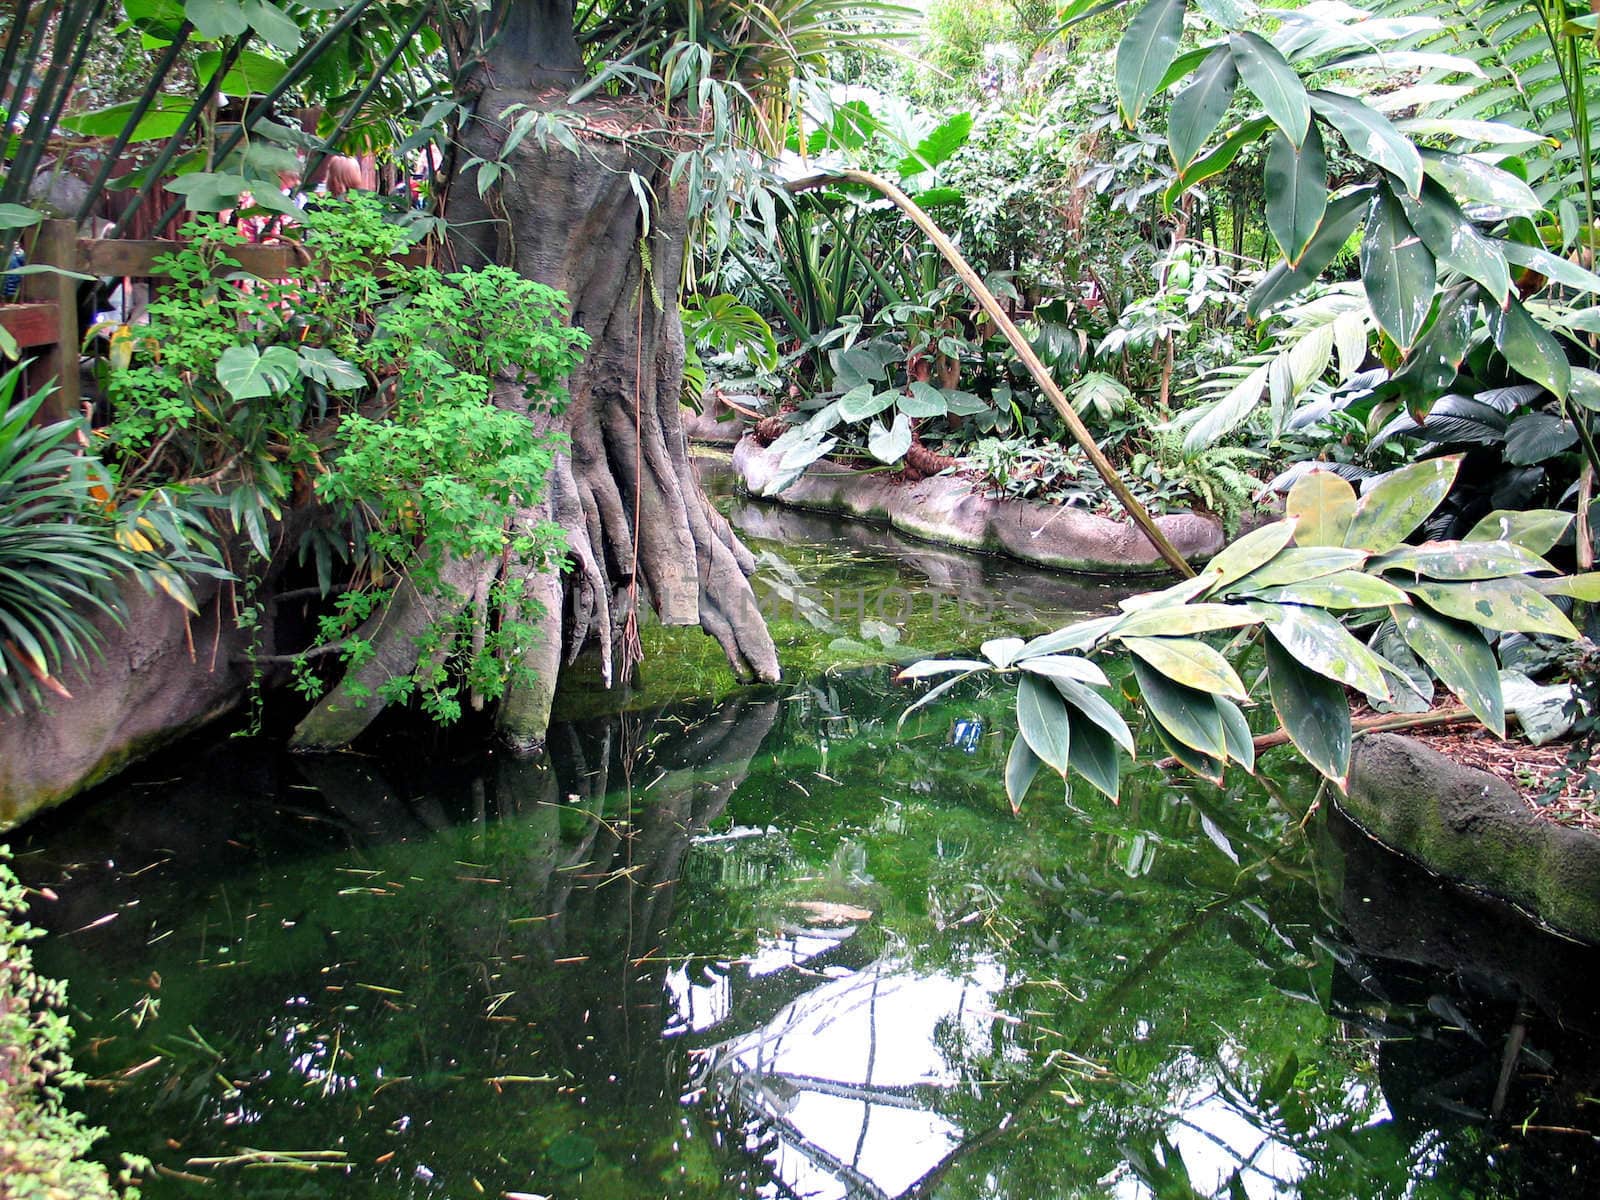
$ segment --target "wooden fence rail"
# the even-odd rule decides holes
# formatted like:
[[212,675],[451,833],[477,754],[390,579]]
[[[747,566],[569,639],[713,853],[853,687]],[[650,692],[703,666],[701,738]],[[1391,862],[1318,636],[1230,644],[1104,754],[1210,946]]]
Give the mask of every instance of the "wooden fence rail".
[[[29,393],[53,381],[57,388],[38,414],[40,422],[56,421],[78,410],[81,401],[78,361],[84,331],[79,328],[78,279],[51,273],[24,275],[18,303],[0,304],[0,325],[33,360],[26,375]],[[81,239],[72,221],[47,219],[33,229],[21,240],[29,264],[52,266],[87,275],[159,280],[165,278],[155,260],[184,246],[181,241],[164,240]],[[269,280],[307,269],[309,262],[303,250],[293,245],[247,244],[227,248],[223,255],[223,267]],[[417,265],[431,260],[431,247],[423,246],[391,260],[395,265]]]

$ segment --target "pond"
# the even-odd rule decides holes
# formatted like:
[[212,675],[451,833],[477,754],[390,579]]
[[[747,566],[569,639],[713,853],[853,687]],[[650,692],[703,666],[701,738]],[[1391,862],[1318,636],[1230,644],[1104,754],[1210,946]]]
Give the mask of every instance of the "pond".
[[893,534],[724,499],[758,556],[791,680],[773,689],[732,691],[709,655],[676,630],[650,634],[658,658],[627,702],[569,687],[545,762],[531,763],[398,729],[372,755],[290,760],[265,739],[210,739],[146,764],[121,784],[32,826],[17,847],[19,874],[42,889],[40,967],[68,980],[87,1110],[110,1133],[101,1150],[152,1159],[145,1196],[872,1198],[1511,1197],[1591,1195],[1600,1167],[1595,953],[1537,933],[1488,902],[1459,897],[1373,848],[1319,805],[1314,776],[1281,755],[1266,759],[1266,778],[1217,788],[1143,767],[1114,807],[1090,791],[1037,785],[1020,816],[1011,813],[999,778],[1010,738],[1004,696],[961,691],[895,725],[912,696],[883,662],[972,647],[987,623],[1026,632],[1114,603],[1116,591],[892,539]]

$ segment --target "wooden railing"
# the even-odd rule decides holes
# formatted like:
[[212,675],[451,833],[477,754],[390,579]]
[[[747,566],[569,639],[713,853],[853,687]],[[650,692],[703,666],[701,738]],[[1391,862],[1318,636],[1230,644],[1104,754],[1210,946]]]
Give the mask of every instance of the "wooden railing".
[[[41,421],[57,420],[78,410],[81,400],[78,365],[83,333],[78,320],[78,278],[52,273],[23,275],[18,303],[0,304],[0,327],[10,334],[31,362],[27,375],[28,392],[53,382],[57,388],[38,413]],[[165,278],[156,265],[157,259],[182,247],[183,242],[166,240],[81,239],[75,223],[65,220],[47,220],[30,230],[21,240],[29,265],[46,265],[85,275],[159,280]],[[247,244],[225,248],[222,261],[228,268],[266,279],[282,278],[307,269],[308,261],[303,248],[286,244]],[[422,247],[391,260],[394,264],[416,265],[430,260],[432,247]]]

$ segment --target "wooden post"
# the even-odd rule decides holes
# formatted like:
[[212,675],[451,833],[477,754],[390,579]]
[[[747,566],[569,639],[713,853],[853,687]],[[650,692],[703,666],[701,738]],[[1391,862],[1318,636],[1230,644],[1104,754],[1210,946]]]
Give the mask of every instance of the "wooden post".
[[[79,364],[79,337],[76,280],[54,273],[24,275],[22,290],[23,300],[55,304],[57,327],[54,345],[42,346],[29,372],[29,388],[33,390],[53,381],[56,389],[40,410],[38,418],[41,422],[55,421],[77,412],[80,401]],[[71,220],[46,220],[39,225],[26,252],[28,265],[50,265],[74,272],[77,268],[77,226]]]

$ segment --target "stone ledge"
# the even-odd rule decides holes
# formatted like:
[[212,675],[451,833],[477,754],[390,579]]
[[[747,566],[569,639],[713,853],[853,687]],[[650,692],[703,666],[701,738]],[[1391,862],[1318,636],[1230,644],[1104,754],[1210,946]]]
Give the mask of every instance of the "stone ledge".
[[1337,800],[1342,812],[1374,838],[1450,881],[1477,889],[1515,904],[1554,929],[1590,943],[1600,944],[1600,835],[1538,819],[1512,785],[1486,772],[1459,764],[1415,740],[1391,734],[1371,734],[1356,742],[1348,795]]
[[[973,493],[965,480],[937,475],[913,484],[892,481],[884,474],[854,470],[824,461],[816,463],[772,501],[780,504],[883,523],[913,537],[974,551],[1002,554],[1045,567],[1104,575],[1160,575],[1170,570],[1142,531],[1130,521],[1116,521],[1069,507],[1031,501],[994,499]],[[1196,565],[1218,553],[1226,542],[1220,520],[1186,511],[1156,518],[1158,526],[1183,556]],[[778,471],[775,456],[748,436],[735,445],[732,462],[744,486],[757,496]]]

